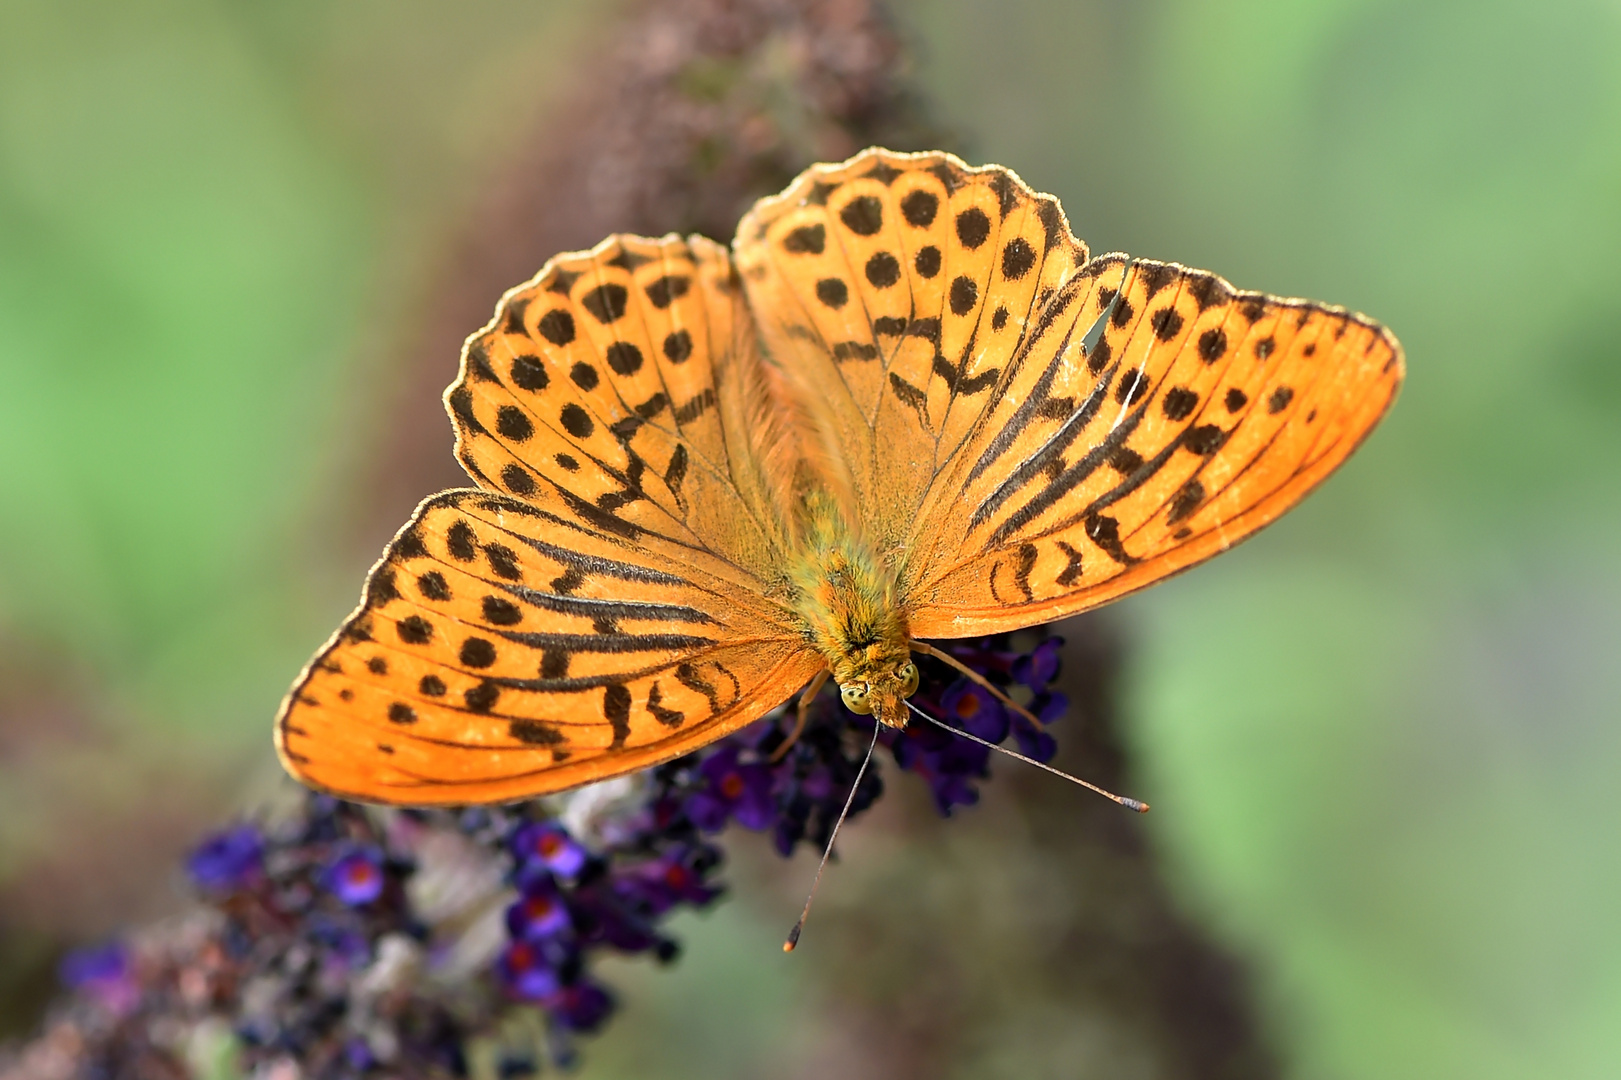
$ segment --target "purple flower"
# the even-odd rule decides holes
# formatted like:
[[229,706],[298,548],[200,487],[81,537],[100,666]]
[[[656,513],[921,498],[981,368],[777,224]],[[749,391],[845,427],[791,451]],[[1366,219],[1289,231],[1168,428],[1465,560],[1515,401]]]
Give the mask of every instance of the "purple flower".
[[1048,762],[1056,752],[1056,741],[1050,734],[1035,728],[1025,720],[1015,726],[1014,733],[1021,752],[1037,761]]
[[345,1046],[345,1057],[348,1064],[352,1069],[363,1072],[378,1063],[367,1042],[363,1038],[355,1037],[348,1040]]
[[519,829],[512,839],[512,849],[521,866],[542,866],[563,878],[573,878],[579,874],[587,859],[586,851],[560,826],[551,822],[532,822]]
[[653,912],[661,913],[681,903],[704,906],[717,897],[722,890],[705,882],[706,863],[712,864],[714,860],[712,849],[679,850],[640,865],[618,882],[622,895],[632,895],[643,901]]
[[68,953],[61,962],[59,972],[62,982],[71,988],[78,989],[94,982],[123,979],[128,973],[130,966],[128,953],[122,942],[114,941],[102,945],[75,950]]
[[653,919],[665,910],[656,906],[639,880],[618,878],[589,888],[576,891],[571,898],[575,906],[581,940],[587,945],[607,945],[626,953],[637,953],[658,947],[662,940],[653,927]]
[[213,835],[192,851],[187,860],[187,870],[193,881],[202,888],[218,891],[230,891],[246,886],[258,877],[262,868],[263,841],[258,829],[251,824],[243,824]]
[[382,894],[385,883],[382,855],[375,847],[366,846],[352,849],[343,854],[328,867],[322,878],[323,886],[343,903],[352,907],[369,904]]
[[527,1001],[543,1001],[561,989],[561,980],[542,949],[535,943],[521,941],[509,944],[497,963],[503,985],[512,996]]
[[1054,636],[1042,640],[1030,654],[1017,658],[1012,667],[1012,677],[1035,691],[1043,690],[1058,676],[1060,665],[1060,653],[1064,642],[1062,638]]
[[711,832],[723,829],[729,817],[746,828],[760,830],[769,827],[776,818],[776,805],[772,797],[772,771],[764,765],[739,763],[739,750],[734,746],[726,746],[706,757],[699,767],[699,775],[704,785],[687,799],[686,813],[700,829]]
[[989,691],[966,679],[959,679],[947,688],[940,698],[941,719],[990,742],[1000,743],[1008,736],[1008,722],[1006,711],[1002,705]]
[[1067,696],[1059,691],[1038,692],[1030,704],[1029,708],[1043,724],[1050,724],[1063,716],[1068,709],[1069,703]]
[[614,999],[605,989],[593,983],[582,981],[562,988],[543,1002],[554,1018],[565,1027],[577,1032],[587,1033],[595,1031],[612,1012],[615,1006]]
[[121,942],[113,941],[100,946],[76,950],[67,954],[60,964],[59,973],[61,979],[68,987],[91,995],[111,1011],[121,1014],[128,1012],[139,1002],[140,990],[128,950]]
[[514,939],[521,941],[532,941],[554,936],[569,928],[571,924],[569,909],[561,894],[550,880],[538,877],[528,885],[519,899],[508,908],[506,915],[507,926]]

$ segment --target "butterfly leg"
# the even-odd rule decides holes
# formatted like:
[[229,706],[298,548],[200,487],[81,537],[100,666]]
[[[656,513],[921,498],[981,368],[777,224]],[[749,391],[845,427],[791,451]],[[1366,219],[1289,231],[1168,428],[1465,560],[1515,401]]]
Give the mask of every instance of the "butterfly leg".
[[823,668],[810,682],[801,694],[797,706],[796,722],[785,741],[773,753],[768,760],[772,765],[781,760],[797,741],[806,726],[810,706],[831,675],[830,670]]
[[989,692],[1007,707],[1029,720],[1040,730],[1045,726],[1034,714],[1008,697],[1005,693],[977,672],[962,663],[947,653],[921,641],[913,640],[910,644],[912,650],[945,662]]

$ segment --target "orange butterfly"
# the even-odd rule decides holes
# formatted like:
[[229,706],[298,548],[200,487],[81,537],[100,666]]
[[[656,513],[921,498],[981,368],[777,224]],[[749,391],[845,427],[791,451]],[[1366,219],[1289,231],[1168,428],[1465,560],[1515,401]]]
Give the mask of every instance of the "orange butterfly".
[[904,727],[923,639],[982,635],[1038,624],[1104,604],[1221,552],[1278,517],[1344,461],[1390,406],[1404,375],[1401,347],[1384,327],[1341,308],[1235,290],[1216,274],[1114,254],[1090,258],[1057,204],[1000,167],[970,168],[951,154],[868,150],[839,165],[816,165],[743,218],[731,251],[705,238],[611,236],[589,252],[564,254],[501,299],[492,322],[467,341],[459,377],[447,393],[459,459],[478,486],[427,498],[371,571],[361,604],[299,677],[277,716],[277,748],[288,771],[309,785],[361,801],[424,805],[513,801],[645,768],[713,742],[832,676],[850,709]]

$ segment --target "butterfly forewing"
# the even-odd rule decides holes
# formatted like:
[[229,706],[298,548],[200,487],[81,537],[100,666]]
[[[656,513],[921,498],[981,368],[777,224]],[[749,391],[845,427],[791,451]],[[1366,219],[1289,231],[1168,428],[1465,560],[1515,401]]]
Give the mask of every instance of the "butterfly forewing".
[[296,775],[330,791],[383,802],[450,803],[519,798],[641,768],[701,745],[771,709],[814,673],[816,662],[783,608],[767,599],[766,579],[784,563],[781,503],[751,438],[763,407],[751,333],[725,250],[707,241],[615,237],[593,251],[554,259],[536,279],[506,295],[492,323],[467,343],[462,376],[447,394],[461,462],[488,492],[451,492],[427,501],[373,572],[362,607],[310,667],[285,704],[279,730],[284,758]]
[[578,524],[655,546],[677,559],[683,549],[715,553],[760,577],[770,575],[782,561],[783,528],[778,505],[753,456],[737,454],[760,407],[749,396],[764,393],[758,379],[743,378],[754,361],[750,325],[724,249],[708,241],[613,237],[591,252],[557,259],[534,281],[507,294],[492,325],[469,342],[463,376],[446,395],[457,431],[457,456],[480,485],[532,502],[556,504],[558,514]]
[[840,166],[817,166],[780,196],[762,202],[741,223],[735,252],[762,338],[831,444],[832,455],[849,473],[859,516],[881,550],[899,546],[910,529],[923,496],[968,432],[1005,368],[1033,311],[1085,262],[1085,248],[1069,234],[1055,199],[1035,196],[1005,169],[971,170],[949,155],[868,152]]

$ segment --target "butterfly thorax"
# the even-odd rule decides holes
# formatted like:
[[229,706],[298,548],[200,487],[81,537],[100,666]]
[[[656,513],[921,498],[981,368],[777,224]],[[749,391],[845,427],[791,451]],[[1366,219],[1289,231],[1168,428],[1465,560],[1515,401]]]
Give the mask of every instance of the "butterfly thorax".
[[898,728],[907,725],[904,699],[916,689],[918,676],[910,657],[910,638],[894,570],[878,557],[861,533],[846,522],[833,500],[819,494],[806,499],[800,549],[790,571],[793,588],[791,606],[802,622],[805,637],[822,655],[848,706],[857,712],[872,713],[881,722]]

